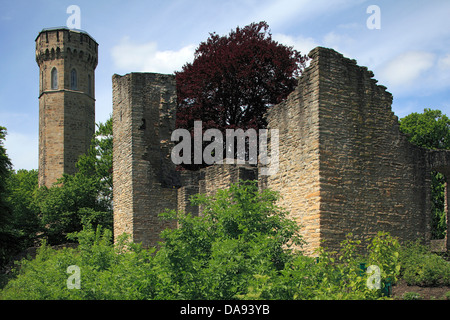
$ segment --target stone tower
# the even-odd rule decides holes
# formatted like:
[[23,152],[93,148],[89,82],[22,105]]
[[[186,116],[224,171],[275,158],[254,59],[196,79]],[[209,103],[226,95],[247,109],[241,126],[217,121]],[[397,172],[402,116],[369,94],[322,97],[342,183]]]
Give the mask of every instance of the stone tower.
[[145,246],[155,245],[160,240],[159,233],[166,228],[175,226],[174,221],[161,221],[157,215],[166,209],[177,209],[177,189],[180,185],[180,178],[170,157],[170,150],[172,149],[171,134],[175,126],[176,100],[175,79],[174,75],[165,75],[150,73],[132,73],[124,76],[114,75],[112,79],[113,85],[113,158],[114,204],[114,232],[116,236],[126,233],[130,234],[134,242],[141,242]]
[[87,33],[80,30],[70,30],[66,28],[54,28],[50,29],[43,29],[36,38],[36,61],[39,67],[39,185],[49,187],[61,177],[63,173],[71,174],[75,172],[75,165],[79,156],[88,150],[95,131],[95,71],[98,61],[98,43]]

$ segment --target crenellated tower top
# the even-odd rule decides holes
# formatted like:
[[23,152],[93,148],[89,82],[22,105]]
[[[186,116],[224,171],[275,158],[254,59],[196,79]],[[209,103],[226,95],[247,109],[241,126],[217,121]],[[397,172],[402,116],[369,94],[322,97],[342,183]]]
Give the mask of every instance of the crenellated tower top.
[[47,28],[42,30],[35,39],[36,45],[36,61],[40,67],[42,62],[55,59],[71,58],[83,61],[95,69],[98,63],[98,44],[93,37],[86,32],[81,30],[71,29],[64,27],[59,27],[57,28]]

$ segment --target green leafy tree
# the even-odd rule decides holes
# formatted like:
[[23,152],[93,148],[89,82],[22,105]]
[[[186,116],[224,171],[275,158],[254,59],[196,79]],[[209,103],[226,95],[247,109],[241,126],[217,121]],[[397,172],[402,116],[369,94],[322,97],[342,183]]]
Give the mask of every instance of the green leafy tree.
[[40,188],[36,198],[36,204],[40,213],[42,226],[46,236],[50,245],[65,243],[67,234],[81,230],[83,222],[88,223],[104,225],[111,229],[112,221],[110,212],[108,210],[98,198],[99,185],[94,177],[88,177],[76,172],[74,175],[66,175],[58,181],[63,184],[60,186],[54,186],[48,189],[44,187]]
[[[400,120],[400,130],[406,134],[410,142],[424,148],[433,149],[450,149],[450,119],[439,110],[425,109],[423,113],[413,113],[405,117]],[[432,172],[432,183],[431,187],[432,191],[432,217],[431,221],[432,233],[432,238],[439,239],[445,237],[446,229],[446,219],[444,205],[445,178],[442,173],[436,172]]]
[[165,214],[165,218],[178,220],[179,228],[165,230],[161,235],[164,241],[157,255],[161,265],[169,277],[172,288],[176,288],[175,297],[185,299],[232,299],[247,292],[248,281],[253,278],[255,274],[266,275],[283,269],[286,263],[291,260],[292,246],[304,243],[298,233],[299,227],[294,221],[287,218],[287,212],[275,205],[278,196],[274,191],[266,190],[259,193],[256,181],[232,184],[229,189],[219,190],[214,197],[199,195],[193,198],[192,203],[203,207],[203,215],[194,217],[188,214],[182,214],[172,211]]
[[[180,228],[166,230],[160,235],[164,241],[156,248],[145,249],[139,244],[130,243],[128,235],[122,235],[116,243],[112,244],[112,232],[98,225],[95,229],[87,224],[82,231],[71,233],[68,238],[79,243],[78,248],[53,249],[44,242],[34,260],[23,260],[15,273],[16,277],[8,282],[0,294],[1,299],[326,299],[382,299],[381,291],[367,288],[368,275],[359,268],[360,259],[379,265],[382,270],[382,277],[390,276],[398,270],[397,243],[386,234],[380,233],[370,242],[368,258],[356,254],[361,242],[348,235],[338,253],[320,249],[317,258],[303,256],[300,250],[294,250],[294,246],[300,246],[304,243],[298,233],[299,227],[296,222],[288,218],[286,211],[276,205],[278,194],[269,190],[259,191],[256,182],[242,182],[224,190],[219,190],[213,198],[202,195],[193,197],[192,202],[203,207],[203,213],[197,216],[169,211],[161,215],[165,219],[177,219]],[[71,290],[66,286],[69,275],[66,268],[75,264],[80,270],[80,288]]]
[[[39,218],[36,209],[33,205],[33,201],[34,195],[37,189],[38,179],[37,170],[19,170],[16,172],[12,170],[12,166],[8,159],[9,164],[8,169],[2,172],[2,190],[0,198],[2,210],[2,218],[6,218],[0,222],[0,227],[3,231],[3,236],[0,236],[4,241],[0,247],[2,252],[1,265],[8,263],[10,259],[21,251],[35,244],[39,230]],[[1,156],[5,161],[5,153]]]
[[7,181],[8,196],[7,201],[12,211],[12,222],[19,235],[20,248],[23,249],[34,245],[37,239],[37,235],[41,231],[38,213],[33,200],[38,188],[38,170],[27,170],[21,169],[16,172],[12,172]]
[[81,230],[83,224],[99,225],[112,230],[112,118],[104,123],[100,123],[88,153],[79,157],[77,164],[78,172],[72,175],[65,175],[59,180],[58,184],[49,188],[41,187],[35,198],[35,205],[38,209],[45,235],[48,239],[49,244],[57,244],[65,242],[67,234]]
[[434,110],[425,108],[423,113],[412,113],[400,120],[400,130],[406,134],[407,134],[409,141],[419,146],[430,149],[450,149],[450,119],[439,110]]
[[[0,299],[60,300],[64,299],[79,300],[146,299],[156,299],[155,291],[158,286],[155,273],[156,269],[152,258],[153,250],[143,250],[141,246],[129,243],[123,238],[115,247],[112,243],[112,232],[99,226],[95,229],[87,225],[82,231],[71,234],[71,239],[76,240],[79,244],[77,248],[66,248],[57,250],[53,249],[44,241],[38,251],[36,258],[32,260],[22,260],[16,272],[16,278],[10,281],[0,293]],[[68,289],[67,282],[70,275],[67,271],[69,266],[77,266],[80,271],[80,289]]]
[[99,188],[98,192],[100,197],[105,203],[105,205],[112,209],[112,198],[113,182],[112,178],[113,156],[112,152],[113,150],[113,136],[112,119],[111,117],[104,123],[99,123],[93,142],[87,154],[81,156],[77,164],[80,174],[95,177],[98,183]]
[[7,133],[6,128],[0,126],[0,266],[2,266],[7,260],[11,253],[16,250],[17,231],[13,228],[13,222],[12,211],[7,201],[8,194],[7,187],[7,180],[11,174],[12,165],[5,148],[3,144],[6,138]]

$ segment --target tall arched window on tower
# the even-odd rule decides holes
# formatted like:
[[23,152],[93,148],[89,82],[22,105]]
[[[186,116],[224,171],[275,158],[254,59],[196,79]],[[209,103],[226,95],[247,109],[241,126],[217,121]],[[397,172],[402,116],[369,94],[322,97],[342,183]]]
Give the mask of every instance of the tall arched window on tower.
[[73,90],[77,90],[77,73],[75,69],[73,69],[71,70],[70,79],[70,89]]
[[58,84],[57,82],[58,78],[57,73],[57,69],[54,67],[51,72],[51,89],[58,89]]

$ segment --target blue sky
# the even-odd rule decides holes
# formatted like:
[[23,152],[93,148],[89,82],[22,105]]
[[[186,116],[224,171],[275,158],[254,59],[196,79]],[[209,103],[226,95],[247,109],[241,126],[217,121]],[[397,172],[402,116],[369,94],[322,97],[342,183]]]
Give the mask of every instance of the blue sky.
[[[133,71],[171,73],[193,59],[193,52],[200,42],[206,40],[210,32],[226,34],[234,28],[263,20],[268,23],[275,40],[306,53],[318,45],[333,48],[372,70],[380,84],[385,85],[394,96],[393,111],[401,118],[412,112],[422,112],[425,107],[439,109],[450,116],[450,0],[409,1],[339,0],[328,1],[316,0],[152,0],[145,1],[129,0],[90,1],[74,0],[67,1],[47,0],[26,1],[22,0],[7,1],[0,0],[0,71],[0,126],[7,126],[8,133],[5,145],[15,169],[37,169],[38,162],[38,67],[35,61],[35,38],[43,28],[65,26],[69,16],[66,12],[69,5],[78,5],[81,10],[81,28],[94,37],[99,44],[99,62],[96,72],[96,122],[104,122],[112,112],[112,95],[111,78],[113,74],[125,74]],[[380,10],[380,29],[369,29],[366,23],[373,13],[366,13],[369,5],[377,5]]]

